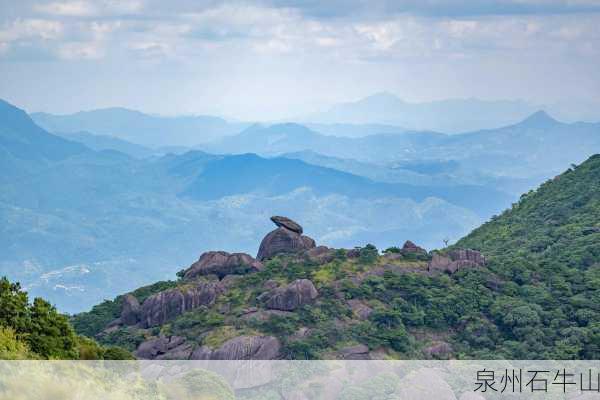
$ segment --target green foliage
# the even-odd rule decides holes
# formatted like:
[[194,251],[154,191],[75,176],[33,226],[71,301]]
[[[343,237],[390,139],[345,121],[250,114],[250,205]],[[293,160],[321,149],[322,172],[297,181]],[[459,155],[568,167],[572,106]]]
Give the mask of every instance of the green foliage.
[[377,249],[374,245],[370,244],[368,244],[364,247],[360,248],[359,253],[359,259],[360,263],[365,264],[371,264],[375,262],[376,261],[379,254]]
[[33,357],[26,343],[18,339],[13,329],[0,326],[0,360],[20,360],[29,359]]

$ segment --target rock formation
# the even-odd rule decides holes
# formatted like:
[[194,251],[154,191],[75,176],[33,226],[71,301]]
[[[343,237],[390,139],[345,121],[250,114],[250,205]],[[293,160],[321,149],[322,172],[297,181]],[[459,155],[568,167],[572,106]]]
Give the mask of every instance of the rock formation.
[[217,297],[222,291],[221,285],[217,282],[206,282],[202,281],[197,283],[193,286],[186,286],[175,288],[160,292],[147,298],[142,305],[140,313],[140,325],[144,328],[160,325],[189,310],[203,306],[208,306],[214,303]]
[[266,235],[261,242],[257,256],[257,259],[261,261],[268,259],[278,254],[285,253],[296,253],[316,247],[315,240],[307,236],[302,235],[303,230],[301,226],[295,222],[285,217],[281,217],[275,216],[270,219],[279,227]]
[[264,296],[266,299],[265,304],[267,308],[272,309],[286,311],[293,311],[301,307],[306,304],[310,304],[318,296],[318,292],[311,281],[307,279],[298,279],[286,286],[277,288],[268,293]]
[[202,346],[193,351],[190,358],[194,360],[267,360],[276,359],[279,355],[281,344],[277,338],[270,336],[240,336],[227,341],[217,349],[211,349],[206,346]]
[[127,294],[124,296],[122,308],[120,316],[120,322],[125,325],[135,325],[138,323],[140,316],[140,305],[136,297],[131,294]]
[[460,249],[456,250],[451,250],[447,256],[438,253],[434,253],[432,259],[428,264],[428,270],[434,272],[446,272],[451,274],[463,268],[471,268],[485,265],[486,261],[484,256],[478,251],[467,249]]
[[277,227],[283,227],[288,229],[299,234],[303,234],[303,229],[299,224],[292,220],[286,217],[280,216],[272,216],[274,217],[270,217],[271,221],[275,223]]
[[162,336],[161,337],[143,342],[139,346],[134,355],[139,359],[177,360],[188,359],[192,353],[193,348],[192,344],[186,342],[185,338],[178,336],[172,336],[168,337]]
[[225,275],[236,274],[241,274],[259,271],[263,267],[261,263],[249,255],[244,253],[235,253],[231,254],[223,251],[210,251],[202,254],[197,262],[193,264],[185,272],[184,279],[191,279],[203,275],[217,275],[221,280]]
[[319,265],[328,263],[332,261],[335,257],[335,250],[329,248],[325,246],[318,246],[311,249],[307,250],[305,254],[308,260]]
[[401,253],[405,254],[410,253],[415,253],[426,254],[427,252],[426,250],[416,245],[416,244],[409,240],[407,240],[404,244],[401,250]]

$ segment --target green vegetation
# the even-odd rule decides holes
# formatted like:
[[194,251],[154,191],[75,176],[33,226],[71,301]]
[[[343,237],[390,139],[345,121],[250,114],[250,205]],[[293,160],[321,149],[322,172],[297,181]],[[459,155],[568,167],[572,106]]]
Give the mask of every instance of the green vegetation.
[[[200,307],[177,317],[160,327],[146,329],[123,327],[101,335],[99,340],[106,345],[120,345],[132,350],[143,340],[162,334],[183,336],[192,343],[217,347],[227,339],[244,334],[276,335],[282,345],[282,357],[293,359],[342,358],[343,350],[365,344],[371,353],[383,358],[600,359],[600,155],[594,157],[525,195],[513,207],[476,230],[452,247],[480,250],[487,258],[487,266],[462,268],[453,274],[429,272],[426,267],[431,255],[408,254],[393,246],[382,254],[372,245],[347,251],[337,249],[327,261],[319,262],[295,255],[279,256],[267,261],[262,271],[240,276],[231,282],[226,292],[210,307]],[[291,312],[275,312],[266,309],[262,295],[274,286],[284,285],[297,279],[311,279],[320,294],[316,300]],[[119,315],[121,300],[120,296],[72,319],[79,334],[94,337],[106,328],[106,324]],[[23,324],[27,325],[27,317],[14,310],[27,302],[17,292],[2,313],[12,315],[14,332],[18,335]],[[194,283],[182,280],[157,284],[133,292],[140,300],[163,289]],[[17,347],[12,341],[7,347],[11,353],[27,352],[29,347]],[[48,339],[48,348],[66,346]],[[39,307],[41,315],[50,311],[44,307]],[[26,343],[35,352],[34,343]],[[89,344],[91,354],[96,350]]]
[[131,354],[120,349],[114,348],[104,348],[91,339],[76,334],[67,317],[57,312],[54,306],[40,298],[34,298],[33,303],[29,303],[27,293],[23,291],[18,283],[11,283],[5,278],[0,278],[0,359],[132,359]]

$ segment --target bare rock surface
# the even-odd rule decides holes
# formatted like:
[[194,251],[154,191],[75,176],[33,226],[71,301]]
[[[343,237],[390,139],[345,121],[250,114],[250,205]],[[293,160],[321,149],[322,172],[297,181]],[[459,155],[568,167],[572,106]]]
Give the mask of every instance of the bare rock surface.
[[217,349],[211,349],[206,346],[202,346],[195,350],[191,355],[191,359],[196,360],[267,360],[276,359],[279,355],[281,344],[277,338],[270,336],[240,336],[227,341]]
[[369,348],[363,344],[353,346],[349,346],[341,349],[339,352],[342,359],[351,360],[370,360],[369,352]]
[[298,279],[286,286],[277,288],[267,294],[265,304],[267,308],[285,311],[293,311],[303,306],[303,305],[312,303],[318,296],[318,292],[312,282],[307,279]]
[[185,312],[203,306],[208,306],[213,304],[218,296],[223,290],[219,282],[197,282],[192,286],[185,286],[162,291],[147,298],[142,305],[140,313],[140,325],[144,328],[161,325],[168,321]]
[[361,301],[356,299],[352,299],[347,301],[354,315],[358,317],[359,319],[364,320],[368,319],[371,314],[372,314],[373,310],[372,308],[365,304]]
[[315,241],[310,237],[302,235],[302,227],[296,223],[284,217],[272,217],[272,221],[279,227],[272,231],[265,236],[261,242],[257,256],[257,259],[261,261],[271,258],[277,254],[288,253],[298,253],[302,251],[311,249],[316,246]]
[[178,336],[161,336],[161,337],[143,342],[139,346],[134,355],[139,359],[177,360],[188,359],[192,353],[193,348],[192,344],[186,342],[185,338]]
[[191,265],[184,275],[184,279],[192,279],[198,276],[215,274],[221,279],[228,275],[260,271],[263,267],[261,263],[249,255],[244,253],[235,253],[231,254],[223,251],[210,251],[202,254],[197,262]]
[[136,325],[139,321],[141,308],[139,303],[136,297],[131,294],[127,294],[124,296],[122,308],[120,316],[120,322],[125,325]]
[[303,234],[303,228],[299,224],[292,220],[286,217],[280,216],[273,216],[272,218],[271,216],[271,221],[275,223],[278,227],[283,227],[288,229],[299,234]]
[[486,259],[479,251],[468,249],[459,249],[457,250],[451,250],[447,256],[438,253],[434,253],[432,259],[428,265],[428,270],[434,272],[444,272],[452,274],[461,269],[478,267],[486,265]]
[[401,250],[402,253],[417,253],[426,254],[427,252],[425,249],[418,246],[416,244],[409,240],[407,240],[404,244]]

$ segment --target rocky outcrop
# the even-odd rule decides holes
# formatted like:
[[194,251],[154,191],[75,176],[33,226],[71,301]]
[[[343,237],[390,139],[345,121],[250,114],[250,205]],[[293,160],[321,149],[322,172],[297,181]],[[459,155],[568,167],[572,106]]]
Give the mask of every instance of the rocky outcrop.
[[428,270],[432,272],[444,272],[452,274],[461,269],[467,268],[471,268],[485,265],[486,263],[485,257],[478,251],[467,249],[451,250],[447,256],[438,253],[434,253],[432,258],[428,264]]
[[210,251],[202,254],[197,262],[191,265],[189,269],[185,271],[184,279],[192,279],[198,276],[215,274],[221,279],[227,275],[236,274],[244,274],[250,272],[260,271],[263,267],[261,263],[249,255],[244,253],[235,253],[231,254],[223,251]]
[[302,227],[298,224],[284,217],[271,217],[272,221],[279,227],[272,231],[265,236],[261,242],[257,256],[257,259],[261,261],[271,258],[277,254],[288,253],[296,253],[314,248],[316,245],[314,240],[307,236],[302,235]]
[[446,342],[437,342],[424,349],[424,353],[427,358],[440,359],[448,359],[451,354],[453,350],[450,344]]
[[280,216],[272,216],[271,221],[276,224],[275,225],[279,227],[283,227],[288,229],[299,234],[303,234],[303,229],[299,224],[292,220],[286,217]]
[[350,346],[343,348],[339,351],[340,358],[348,360],[368,360],[371,358],[369,354],[369,349],[366,345],[360,344],[354,346]]
[[409,240],[407,240],[404,244],[401,250],[402,255],[403,254],[409,254],[413,253],[420,254],[427,254],[426,250],[416,245],[416,244]]
[[185,338],[178,336],[172,336],[168,337],[162,336],[161,337],[143,342],[134,353],[135,357],[139,359],[147,359],[152,360],[156,359],[161,360],[182,360],[189,359],[192,353],[193,348],[192,344],[186,342]]
[[120,322],[124,325],[136,325],[139,321],[141,308],[139,303],[136,297],[131,294],[124,295],[123,303],[120,316]]
[[208,306],[213,304],[218,296],[223,290],[221,286],[218,282],[203,282],[196,282],[193,286],[187,286],[175,288],[160,292],[147,298],[142,305],[140,312],[140,325],[144,328],[161,325],[168,321],[185,312],[203,306]]
[[318,246],[313,248],[306,251],[305,254],[309,261],[319,265],[325,264],[330,262],[334,260],[335,256],[335,250],[329,248],[325,246]]
[[298,279],[286,286],[277,288],[268,293],[263,297],[260,298],[265,301],[266,308],[285,311],[293,311],[303,306],[303,305],[312,303],[318,296],[318,292],[312,282],[307,279]]
[[217,349],[213,350],[206,346],[202,346],[193,351],[190,358],[194,360],[270,360],[278,358],[281,348],[281,344],[277,338],[270,336],[240,336],[227,341]]
[[361,320],[365,320],[369,318],[373,311],[373,309],[365,304],[361,301],[357,299],[352,299],[347,301],[354,315]]

